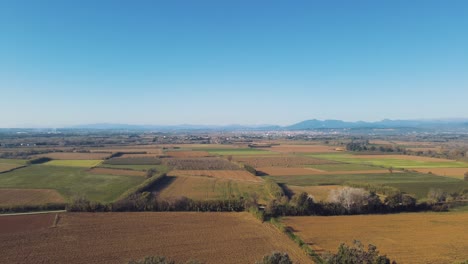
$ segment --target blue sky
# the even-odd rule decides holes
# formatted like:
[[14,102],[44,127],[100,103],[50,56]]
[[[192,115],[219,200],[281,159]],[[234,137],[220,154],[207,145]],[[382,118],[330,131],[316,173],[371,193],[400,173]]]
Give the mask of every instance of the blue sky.
[[468,117],[468,1],[224,1],[136,1],[6,0],[0,3],[0,127],[35,126],[62,126],[93,123],[166,124],[289,124],[312,118],[323,119],[364,120]]

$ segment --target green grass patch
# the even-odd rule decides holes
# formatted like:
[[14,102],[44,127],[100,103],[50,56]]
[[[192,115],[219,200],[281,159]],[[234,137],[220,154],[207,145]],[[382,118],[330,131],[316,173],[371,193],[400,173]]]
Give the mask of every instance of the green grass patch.
[[367,183],[372,184],[393,186],[401,191],[408,193],[413,194],[418,198],[425,198],[430,189],[434,188],[443,190],[449,192],[459,191],[464,188],[468,188],[468,182],[453,178],[436,176],[434,175],[414,173],[389,173],[385,174],[364,174],[330,175],[289,176],[266,176],[263,178],[269,178],[274,180],[279,183],[291,185],[302,186],[333,185],[346,185],[346,183]]
[[381,155],[377,158],[361,158],[357,155],[347,154],[322,154],[318,155],[315,154],[311,155],[306,155],[312,157],[331,160],[336,161],[355,164],[377,166],[389,168],[389,167],[410,169],[415,168],[459,168],[468,167],[468,163],[455,161],[449,161],[451,162],[443,161],[426,161],[412,160],[392,158]]
[[52,160],[43,164],[46,165],[51,166],[70,167],[84,167],[89,168],[94,167],[98,165],[103,161],[99,160]]
[[85,170],[79,167],[67,167],[40,165],[32,165],[25,168],[2,174],[0,178],[0,188],[19,188],[42,189],[55,189],[69,201],[76,196],[84,196],[90,200],[102,202],[111,202],[128,189],[144,181],[144,177],[105,175],[87,174]]
[[261,149],[243,148],[239,148],[215,149],[217,148],[209,149],[207,148],[202,150],[206,151],[211,154],[215,155],[230,156],[228,155],[237,156],[242,156],[261,155],[278,155],[278,153],[273,152],[266,150]]
[[22,166],[23,165],[27,165],[28,160],[18,159],[0,159],[0,164],[10,164]]

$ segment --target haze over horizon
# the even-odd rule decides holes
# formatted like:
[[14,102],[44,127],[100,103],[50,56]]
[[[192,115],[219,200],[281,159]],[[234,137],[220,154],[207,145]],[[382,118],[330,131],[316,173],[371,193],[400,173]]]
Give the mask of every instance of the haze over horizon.
[[377,121],[388,118],[405,120],[426,119],[468,118],[466,103],[468,96],[468,2],[464,1],[352,1],[298,1],[294,4],[277,1],[196,1],[139,2],[45,0],[41,1],[0,1],[0,127],[58,127],[99,123],[166,125],[191,124],[199,125],[258,124],[289,125],[308,119],[336,119],[348,121]]

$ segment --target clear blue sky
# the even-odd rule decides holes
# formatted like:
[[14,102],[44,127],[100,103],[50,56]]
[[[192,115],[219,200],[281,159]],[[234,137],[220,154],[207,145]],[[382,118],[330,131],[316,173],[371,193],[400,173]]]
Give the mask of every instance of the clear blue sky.
[[251,1],[202,1],[142,1],[2,0],[0,4],[0,127],[29,126],[61,126],[92,123],[167,124],[289,124],[311,118],[324,119],[363,120],[468,117],[468,1],[389,0],[385,1]]

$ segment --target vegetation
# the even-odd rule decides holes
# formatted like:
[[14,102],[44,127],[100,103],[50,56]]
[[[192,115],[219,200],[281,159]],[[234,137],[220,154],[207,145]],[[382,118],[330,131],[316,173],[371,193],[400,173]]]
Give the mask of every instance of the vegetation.
[[45,163],[43,164],[46,165],[51,166],[70,167],[80,167],[89,168],[97,166],[102,162],[99,160],[52,160]]
[[366,264],[396,264],[396,261],[391,262],[391,260],[384,255],[380,255],[378,250],[377,250],[376,246],[369,244],[367,251],[364,247],[360,241],[354,240],[352,247],[345,244],[341,244],[338,249],[337,253],[333,254],[329,254],[324,257],[324,264],[355,264],[359,263]]
[[164,158],[162,161],[165,165],[173,169],[180,170],[240,170],[241,168],[237,165],[226,160],[221,158]]

